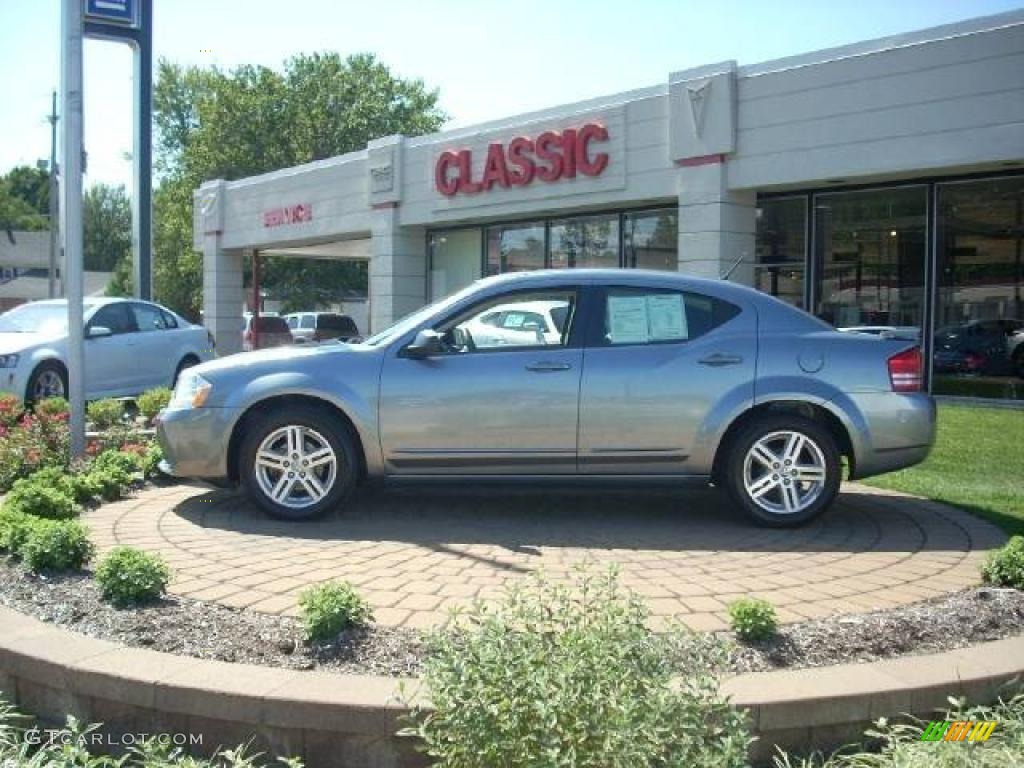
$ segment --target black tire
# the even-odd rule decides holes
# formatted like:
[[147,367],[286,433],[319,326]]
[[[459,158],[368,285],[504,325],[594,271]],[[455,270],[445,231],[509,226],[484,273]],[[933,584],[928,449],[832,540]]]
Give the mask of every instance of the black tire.
[[[48,397],[58,397],[67,398],[69,389],[68,382],[68,376],[66,368],[58,361],[51,360],[40,363],[33,371],[28,380],[24,399],[26,403],[32,403],[39,399],[44,399]],[[46,394],[37,391],[41,387],[45,387],[44,381],[48,379],[60,383],[48,388],[50,393]],[[55,391],[58,385],[60,391]]]
[[176,386],[181,373],[185,370],[196,365],[200,362],[198,358],[190,354],[184,357],[179,363],[175,370],[170,388],[173,390]]
[[[315,519],[340,506],[352,493],[357,483],[359,467],[354,439],[340,418],[325,408],[296,405],[281,408],[259,417],[246,426],[239,456],[238,476],[244,489],[253,502],[275,518],[291,521]],[[302,451],[313,450],[324,441],[333,452],[336,468],[332,477],[321,466],[305,474],[292,463],[305,459],[297,454],[279,453],[285,445],[279,441],[290,439],[285,435],[265,446],[274,455],[289,462],[289,466],[273,469],[257,467],[256,456],[264,442],[290,427],[302,429]],[[271,495],[283,479],[288,494],[282,503]],[[326,493],[319,500],[315,500],[313,487],[319,487]],[[308,483],[298,476],[316,481],[317,486]]]
[[[794,527],[809,522],[824,512],[834,500],[840,487],[842,468],[839,452],[830,433],[818,423],[795,414],[780,413],[761,417],[742,427],[729,443],[722,480],[729,497],[749,516],[759,523],[771,527]],[[801,445],[798,441],[788,442],[786,435],[800,435],[805,441],[794,462],[803,466],[821,466],[825,475],[821,482],[797,480],[785,463],[785,447]],[[769,452],[756,459],[751,451],[761,440]],[[748,471],[752,489],[766,489],[757,499],[747,488]],[[781,461],[768,463],[763,456],[776,455]],[[787,502],[792,502],[793,511],[786,511]]]

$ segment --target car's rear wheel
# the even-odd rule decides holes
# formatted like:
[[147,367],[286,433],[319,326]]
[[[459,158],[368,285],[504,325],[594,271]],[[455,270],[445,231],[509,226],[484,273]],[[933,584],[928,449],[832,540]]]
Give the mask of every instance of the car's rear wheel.
[[180,361],[175,370],[171,384],[172,391],[176,386],[179,379],[183,371],[200,363],[199,362],[198,358],[193,355],[187,355]]
[[750,516],[762,524],[778,527],[788,527],[803,524],[818,516],[830,506],[839,490],[842,470],[839,453],[834,440],[827,430],[812,420],[795,415],[779,414],[758,419],[742,428],[731,442],[725,469],[725,486],[732,499]]
[[351,493],[356,484],[358,464],[353,440],[341,420],[327,410],[304,406],[288,406],[258,419],[248,426],[241,448],[239,474],[250,498],[272,516],[287,520],[306,520],[318,517],[341,504]]
[[30,376],[26,388],[25,401],[30,403],[53,397],[68,398],[68,378],[66,369],[59,363],[55,361],[46,361],[37,366]]

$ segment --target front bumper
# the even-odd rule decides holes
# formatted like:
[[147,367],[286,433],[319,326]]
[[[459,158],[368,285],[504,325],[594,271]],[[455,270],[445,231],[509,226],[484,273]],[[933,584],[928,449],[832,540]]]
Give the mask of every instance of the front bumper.
[[0,392],[11,393],[20,399],[24,399],[26,395],[29,373],[26,369],[25,360],[21,360],[18,365],[13,368],[6,368],[0,369]]
[[158,419],[157,438],[165,456],[160,469],[171,476],[213,479],[228,476],[227,463],[228,448],[232,430],[240,411],[233,408],[202,408],[163,411]]

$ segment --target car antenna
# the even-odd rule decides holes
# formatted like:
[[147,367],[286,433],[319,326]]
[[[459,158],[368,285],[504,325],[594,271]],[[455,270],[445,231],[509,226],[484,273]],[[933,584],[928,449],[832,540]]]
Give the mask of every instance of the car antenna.
[[736,268],[745,260],[742,254],[726,271],[721,274],[720,279],[723,280],[728,280],[731,275]]

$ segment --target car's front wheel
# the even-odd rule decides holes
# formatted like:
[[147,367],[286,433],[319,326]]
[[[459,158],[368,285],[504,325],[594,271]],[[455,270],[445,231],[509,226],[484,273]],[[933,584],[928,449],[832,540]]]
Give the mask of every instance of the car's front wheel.
[[29,377],[25,397],[26,402],[33,403],[48,398],[57,397],[68,398],[68,377],[67,372],[63,365],[57,361],[49,360],[38,365]]
[[241,448],[239,474],[245,489],[252,500],[272,516],[287,520],[306,520],[318,517],[341,504],[351,493],[356,484],[358,464],[353,440],[341,420],[327,410],[301,406],[288,406],[260,418],[248,425]]
[[812,420],[795,415],[779,414],[758,419],[742,428],[731,442],[725,469],[725,486],[732,499],[750,516],[762,524],[778,527],[790,527],[808,522],[826,510],[836,497],[840,485],[842,468],[839,453],[834,440],[828,431]]

